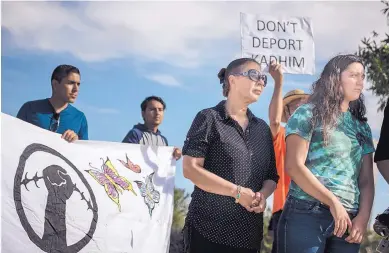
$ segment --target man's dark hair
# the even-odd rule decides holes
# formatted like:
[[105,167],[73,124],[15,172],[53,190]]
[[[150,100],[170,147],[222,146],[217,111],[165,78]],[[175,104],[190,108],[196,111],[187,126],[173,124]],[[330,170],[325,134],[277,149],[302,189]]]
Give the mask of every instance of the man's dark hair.
[[153,100],[160,102],[163,106],[164,111],[166,109],[166,105],[162,98],[160,97],[154,96],[150,96],[146,98],[145,99],[141,104],[141,110],[144,112],[146,109],[149,102]]
[[55,80],[59,82],[61,82],[63,78],[67,77],[70,73],[75,73],[80,75],[80,72],[78,68],[71,65],[67,65],[63,64],[56,67],[53,72],[51,77],[51,81]]

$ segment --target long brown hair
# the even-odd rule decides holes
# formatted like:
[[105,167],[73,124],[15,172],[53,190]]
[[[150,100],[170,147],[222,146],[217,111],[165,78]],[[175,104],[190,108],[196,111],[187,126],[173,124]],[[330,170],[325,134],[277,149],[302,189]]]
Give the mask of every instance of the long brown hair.
[[[323,128],[323,137],[325,145],[327,145],[329,140],[329,130],[336,127],[338,119],[342,113],[341,107],[344,97],[341,88],[341,74],[350,64],[358,62],[364,66],[362,61],[358,56],[352,55],[338,55],[330,60],[326,65],[320,77],[312,86],[312,96],[311,94],[307,102],[313,105],[312,127],[316,126],[320,123]],[[365,116],[366,112],[366,108],[364,102],[364,97],[362,93],[357,100],[350,102],[349,106],[349,110],[354,117],[359,121],[366,122],[367,120]]]

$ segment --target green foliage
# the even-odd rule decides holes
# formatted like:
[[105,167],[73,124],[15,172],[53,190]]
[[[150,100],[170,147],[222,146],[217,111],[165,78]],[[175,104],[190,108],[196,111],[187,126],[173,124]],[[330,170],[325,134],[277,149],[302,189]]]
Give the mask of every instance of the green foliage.
[[376,249],[381,239],[382,238],[378,235],[372,230],[368,230],[366,233],[366,236],[365,236],[363,241],[362,242],[359,253],[371,253],[376,252]]
[[[371,38],[363,38],[362,43],[357,54],[362,58],[367,68],[367,78],[372,82],[372,86],[370,89],[375,95],[379,97],[379,110],[383,110],[389,97],[389,34],[384,34],[387,36],[377,43],[377,37],[380,35],[373,30]],[[388,25],[389,23],[389,1],[381,1],[385,6],[382,13],[388,17]]]
[[174,207],[173,214],[172,229],[177,229],[181,230],[183,227],[185,222],[185,218],[187,213],[188,207],[188,202],[189,194],[184,191],[186,190],[178,188],[174,189]]
[[262,244],[261,249],[261,253],[271,253],[272,247],[273,239],[272,235],[269,234],[268,229],[268,228],[272,213],[271,214],[271,209],[268,207],[264,214],[264,224],[263,228],[264,230]]

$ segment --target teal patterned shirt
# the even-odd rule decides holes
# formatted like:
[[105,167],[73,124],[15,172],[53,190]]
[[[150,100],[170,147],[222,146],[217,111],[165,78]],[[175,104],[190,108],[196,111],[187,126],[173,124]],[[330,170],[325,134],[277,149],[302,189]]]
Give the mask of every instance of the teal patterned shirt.
[[[310,143],[305,165],[324,186],[336,195],[347,211],[354,213],[358,211],[360,193],[358,185],[358,179],[362,163],[363,156],[375,151],[372,138],[371,130],[367,122],[358,121],[350,112],[344,112],[339,119],[337,126],[329,132],[329,142],[327,146],[324,145],[322,133],[322,128],[320,124],[314,128],[311,126],[312,108],[312,104],[304,104],[298,108],[288,121],[286,128],[286,137],[292,134],[296,134],[303,138]],[[289,194],[300,199],[311,200],[315,200],[314,198],[303,191],[296,183],[292,181],[290,187]]]

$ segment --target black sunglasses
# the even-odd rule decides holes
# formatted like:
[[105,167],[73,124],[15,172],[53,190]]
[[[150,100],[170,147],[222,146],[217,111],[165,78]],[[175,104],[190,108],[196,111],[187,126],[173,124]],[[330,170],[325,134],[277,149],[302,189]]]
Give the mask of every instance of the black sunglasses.
[[251,69],[245,72],[239,73],[231,73],[231,75],[238,76],[243,76],[247,77],[251,80],[257,82],[259,82],[261,79],[264,82],[263,87],[266,87],[267,83],[267,76],[264,74],[255,69]]
[[54,113],[52,118],[51,118],[49,130],[53,132],[56,132],[57,131],[59,126],[60,114],[58,113]]

